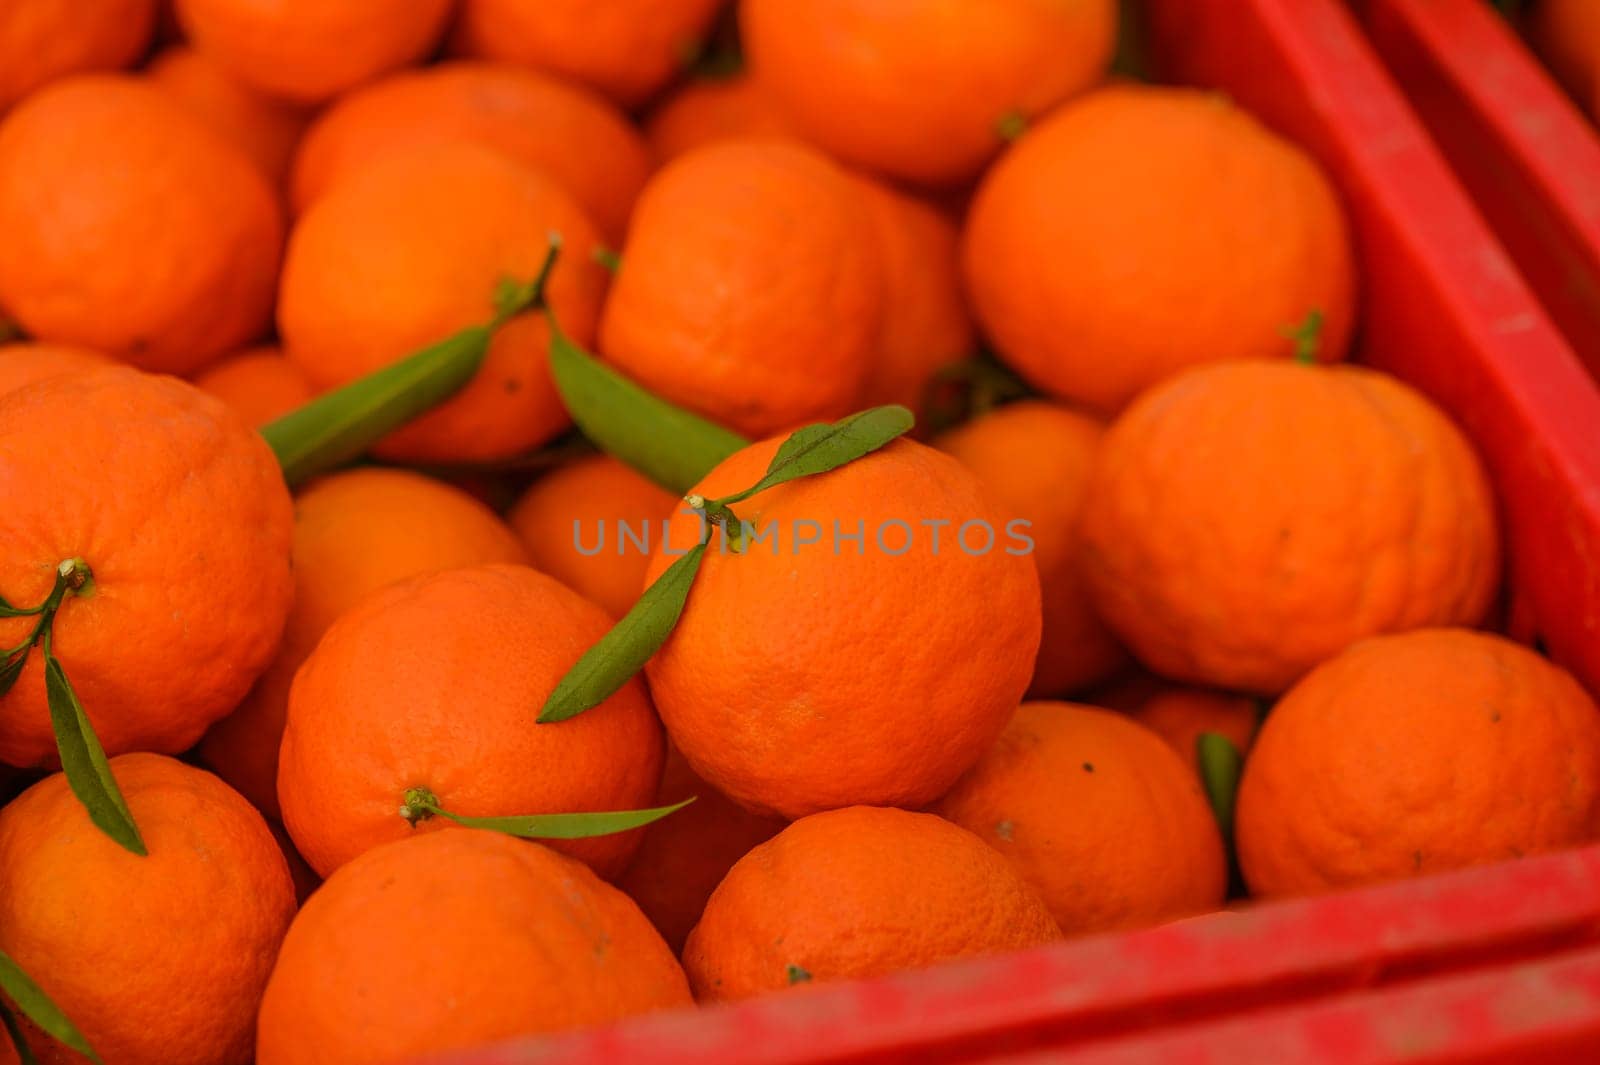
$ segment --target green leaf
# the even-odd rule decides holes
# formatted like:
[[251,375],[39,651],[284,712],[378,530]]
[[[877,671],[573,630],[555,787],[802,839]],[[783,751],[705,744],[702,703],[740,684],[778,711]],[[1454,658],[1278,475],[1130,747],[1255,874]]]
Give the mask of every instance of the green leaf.
[[537,716],[538,723],[562,722],[603,702],[623,686],[664,643],[680,617],[691,586],[703,560],[706,546],[703,541],[674,562],[641,596],[623,618],[589,649],[562,679]]
[[31,645],[26,645],[18,651],[13,651],[14,657],[8,659],[4,665],[0,667],[0,696],[4,696],[14,685],[26,664]]
[[601,448],[652,481],[678,495],[686,492],[717,464],[749,443],[744,437],[656,397],[582,350],[561,330],[555,316],[547,308],[546,316],[550,326],[550,361],[553,378],[566,408],[585,435]]
[[[99,1064],[100,1059],[84,1037],[72,1023],[27,974],[8,956],[0,951],[0,988],[34,1024],[57,1041]],[[7,1011],[5,1025],[25,1062],[31,1059],[14,1020]]]
[[0,1000],[0,1023],[5,1029],[11,1044],[17,1054],[19,1065],[38,1065],[38,1060],[21,1029],[20,1024],[11,1010],[4,1002]]
[[581,839],[628,831],[657,821],[695,801],[692,797],[674,805],[638,810],[591,813],[575,813],[487,817],[473,817],[458,815],[436,807],[432,812],[464,826],[495,831],[527,839]]
[[792,986],[798,984],[812,981],[813,977],[811,973],[802,967],[791,964],[786,967],[786,977],[789,985]]
[[830,471],[862,457],[886,445],[911,429],[915,420],[911,411],[903,406],[887,405],[863,411],[831,424],[807,426],[790,435],[774,456],[764,477],[751,488],[716,501],[726,507],[772,487],[797,479]]
[[85,807],[92,822],[127,850],[142,856],[148,854],[142,838],[109,767],[102,747],[58,659],[46,648],[45,661],[47,702],[63,770],[71,789]]
[[1200,773],[1205,790],[1225,839],[1231,839],[1233,824],[1235,800],[1241,772],[1242,758],[1238,750],[1229,739],[1217,733],[1203,732],[1196,739],[1196,751]]
[[472,326],[405,359],[315,399],[265,426],[261,431],[277,457],[290,487],[355,459],[384,436],[449,398],[474,376],[487,353],[491,332],[487,326]]

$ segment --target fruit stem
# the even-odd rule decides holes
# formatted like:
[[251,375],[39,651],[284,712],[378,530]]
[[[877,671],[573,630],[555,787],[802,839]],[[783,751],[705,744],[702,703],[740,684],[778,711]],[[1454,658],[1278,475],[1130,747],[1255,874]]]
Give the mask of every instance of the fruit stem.
[[41,645],[46,654],[50,654],[53,620],[66,596],[70,594],[78,594],[91,585],[93,572],[83,559],[77,557],[61,561],[56,568],[56,576],[51,592],[39,606],[23,610],[7,611],[17,616],[36,616],[37,620],[32,631],[24,642],[4,652],[4,664],[10,664],[19,654],[24,655],[36,645]]
[[1301,323],[1283,328],[1283,335],[1294,342],[1293,361],[1298,364],[1311,365],[1316,364],[1321,340],[1321,334],[1324,322],[1324,315],[1321,309],[1313,308]]
[[692,509],[698,511],[706,522],[721,529],[730,547],[736,552],[742,551],[743,547],[741,522],[731,508],[720,499],[708,499],[695,493],[685,497],[684,502]]
[[996,131],[1002,140],[1009,142],[1015,141],[1027,130],[1028,124],[1027,116],[1019,110],[1011,110],[1002,115],[996,122]]
[[528,310],[545,307],[545,288],[562,249],[563,239],[559,232],[551,231],[548,235],[547,252],[535,277],[529,282],[521,283],[509,278],[502,280],[497,287],[493,300],[495,315],[490,325],[491,332],[496,330],[511,318]]
[[404,792],[402,804],[399,808],[399,815],[413,827],[443,812],[438,804],[438,800],[434,793],[426,787],[419,786],[410,788]]

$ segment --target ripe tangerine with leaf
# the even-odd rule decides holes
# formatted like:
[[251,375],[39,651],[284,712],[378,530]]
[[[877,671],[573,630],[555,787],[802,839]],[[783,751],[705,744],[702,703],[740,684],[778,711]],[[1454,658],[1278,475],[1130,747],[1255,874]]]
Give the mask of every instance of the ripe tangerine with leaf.
[[[235,707],[273,655],[291,604],[291,502],[272,452],[255,432],[221,402],[183,381],[117,366],[45,378],[0,399],[0,543],[0,594],[12,607],[29,608],[48,600],[63,561],[82,560],[88,580],[63,600],[50,626],[53,648],[108,755],[137,750],[177,753],[191,747],[207,726]],[[50,766],[57,760],[46,696],[43,647],[36,647],[0,704],[0,759],[21,766]],[[36,617],[0,617],[0,647],[11,649],[28,643]]]
[[[572,664],[611,626],[608,614],[552,578],[525,566],[490,565],[441,571],[401,582],[373,595],[335,621],[294,677],[280,757],[278,791],[285,826],[307,862],[323,876],[382,843],[439,830],[466,831],[412,799],[412,789],[425,789],[438,807],[464,817],[624,811],[648,807],[656,794],[664,758],[663,733],[644,684],[635,678],[595,709],[565,722],[535,723],[540,707]],[[580,858],[608,878],[620,873],[640,841],[637,831],[550,842],[553,848]]]
[[[957,459],[902,438],[838,469],[768,488],[731,507],[751,529],[737,552],[719,532],[708,547],[676,626],[646,667],[655,701],[674,743],[705,780],[751,810],[791,817],[859,804],[918,806],[941,795],[998,735],[1029,682],[1041,627],[1038,571],[1029,558],[1006,544],[1003,530],[1008,518]],[[786,440],[774,437],[733,453],[692,490],[706,500],[731,495],[758,484]],[[676,513],[648,571],[653,582],[699,540],[702,525],[697,514]],[[835,539],[834,530],[861,535],[860,541]]]
[[[347,384],[466,328],[490,321],[501,282],[532,281],[547,257],[552,232],[561,237],[563,250],[544,290],[564,332],[581,346],[591,341],[608,280],[604,270],[590,255],[599,238],[584,211],[555,180],[475,143],[456,141],[422,146],[374,162],[337,185],[302,214],[291,236],[280,286],[278,320],[285,350],[320,390]],[[547,355],[550,330],[541,315],[525,313],[496,331],[478,373],[460,392],[381,441],[374,450],[382,457],[420,461],[485,461],[506,458],[546,441],[570,424],[551,379]]]
[[[0,811],[0,949],[23,967],[105,1061],[128,1065],[248,1065],[252,1058],[256,1013],[272,964],[295,909],[294,887],[283,855],[261,815],[216,777],[165,756],[138,753],[112,758],[109,764],[149,849],[144,857],[129,853],[94,827],[61,773],[37,783]],[[84,1060],[42,1035],[34,1048],[46,1062]]]

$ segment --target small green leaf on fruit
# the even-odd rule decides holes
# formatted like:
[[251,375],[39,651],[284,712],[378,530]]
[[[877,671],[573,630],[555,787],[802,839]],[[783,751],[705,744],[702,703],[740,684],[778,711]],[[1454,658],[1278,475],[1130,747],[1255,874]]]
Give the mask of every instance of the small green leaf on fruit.
[[767,473],[753,487],[715,501],[724,505],[734,504],[775,486],[804,477],[832,471],[883,447],[911,429],[916,421],[912,412],[903,406],[886,405],[859,412],[833,423],[807,426],[794,432],[780,447],[771,461]]
[[[85,1038],[66,1016],[12,958],[0,951],[0,990],[36,1025],[55,1040],[83,1055],[98,1065],[101,1060]],[[24,1063],[33,1058],[14,1020],[8,1009],[4,1016],[5,1025]]]
[[536,718],[539,723],[562,722],[603,702],[627,683],[665,642],[682,613],[689,592],[704,557],[706,545],[701,542],[677,560],[649,586],[626,615],[577,661],[557,686]]
[[61,762],[69,787],[84,806],[92,822],[116,842],[132,853],[143,856],[147,851],[134,819],[110,770],[102,747],[60,663],[45,644],[44,657],[47,704]]
[[812,975],[808,970],[796,965],[791,964],[786,967],[786,975],[789,986],[812,981]]
[[632,830],[665,818],[695,800],[691,798],[672,805],[638,810],[589,813],[566,813],[514,816],[496,816],[474,817],[458,815],[436,807],[432,812],[463,826],[489,830],[528,839],[554,839],[569,840],[590,838]]

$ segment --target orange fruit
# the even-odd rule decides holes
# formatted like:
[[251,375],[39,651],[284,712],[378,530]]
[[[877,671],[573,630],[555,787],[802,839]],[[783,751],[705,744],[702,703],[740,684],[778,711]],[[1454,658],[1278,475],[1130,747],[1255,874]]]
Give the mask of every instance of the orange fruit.
[[[1036,569],[1012,542],[975,476],[947,455],[903,438],[841,469],[769,488],[732,508],[751,529],[743,552],[726,550],[719,535],[708,548],[678,624],[647,667],[651,689],[673,742],[700,776],[749,809],[791,818],[852,804],[920,806],[941,795],[994,742],[1027,686],[1040,638],[1039,584]],[[746,488],[760,480],[782,440],[775,437],[742,449],[712,470],[693,492],[712,499]],[[654,580],[699,538],[699,516],[680,510],[652,560],[647,579]]]
[[1317,663],[1364,636],[1434,625],[1474,624],[1483,618],[1497,587],[1499,551],[1493,500],[1479,461],[1461,432],[1421,394],[1393,378],[1359,366],[1321,367],[1262,360],[1211,365],[1186,372],[1141,396],[1107,431],[1090,481],[1081,526],[1084,573],[1100,614],[1146,666],[1173,679],[1264,694],[1280,692]]
[[464,0],[452,44],[463,54],[515,62],[548,71],[589,86],[629,109],[643,102],[694,61],[724,0],[612,0],[600,6],[585,0]]
[[1082,573],[1077,530],[1090,473],[1104,430],[1097,420],[1049,400],[1026,400],[998,408],[936,438],[933,445],[959,459],[981,479],[987,491],[1007,509],[1006,518],[1028,523],[1024,533],[1034,542],[1031,554],[1040,574],[1044,629],[1029,696],[1059,696],[1104,679],[1124,663],[1126,655],[1094,610]]
[[679,499],[610,456],[596,455],[578,460],[544,474],[516,501],[506,518],[526,546],[531,564],[621,618],[640,596],[651,553]]
[[[295,910],[294,891],[287,866],[265,822],[250,805],[210,774],[158,754],[127,754],[109,763],[148,850],[146,857],[131,854],[96,828],[60,773],[42,780],[0,811],[0,949],[22,966],[72,1021],[105,1062],[126,1065],[246,1065],[251,1062],[257,1009],[275,954]],[[45,1038],[37,1048],[45,1061],[82,1061],[79,1056]]]
[[1500,637],[1458,629],[1432,629],[1365,639],[1317,667],[1283,697],[1268,716],[1246,765],[1238,797],[1235,827],[1241,866],[1253,893],[1265,897],[1309,893],[1465,867],[1584,844],[1600,835],[1600,708],[1565,671],[1529,650]]
[[1553,72],[1584,109],[1593,114],[1600,108],[1600,32],[1600,10],[1589,0],[1542,0],[1531,7],[1528,28],[1531,39]]
[[294,888],[297,905],[301,905],[322,882],[301,856],[281,824],[275,821],[266,821],[277,844],[287,863]]
[[843,161],[923,184],[956,185],[974,177],[1004,145],[1010,126],[1023,124],[1097,81],[1109,65],[1116,25],[1114,0],[992,0],[979,4],[950,0],[816,0],[798,5],[787,0],[742,0],[739,11],[741,32],[753,75],[773,95],[812,140]]
[[120,68],[132,64],[144,50],[154,30],[157,0],[107,0],[86,6],[79,0],[18,0],[0,7],[0,113],[43,85],[72,73]]
[[854,410],[871,361],[881,315],[881,271],[865,207],[842,171],[808,148],[781,140],[719,142],[686,154],[655,174],[639,199],[601,326],[600,349],[621,371],[659,395],[752,437]]
[[[445,811],[467,817],[624,810],[648,807],[655,796],[663,764],[663,735],[643,682],[634,679],[601,705],[566,722],[535,724],[535,715],[568,670],[612,625],[606,613],[549,577],[527,567],[499,565],[453,570],[417,577],[375,594],[334,622],[299,671],[291,689],[277,784],[285,826],[307,862],[323,876],[375,846],[419,832],[458,828],[446,818],[402,815],[409,789],[426,787]],[[551,842],[553,848],[580,858],[608,879],[620,873],[639,843],[639,831]]]
[[631,208],[650,171],[650,157],[640,135],[613,105],[588,91],[536,71],[495,63],[456,62],[396,75],[350,93],[333,104],[311,127],[295,162],[291,198],[299,212],[351,174],[388,155],[463,139],[494,149],[517,162],[544,171],[584,208],[610,241],[621,241]]
[[875,351],[860,403],[863,407],[894,403],[920,410],[928,386],[937,372],[975,352],[974,326],[962,293],[958,254],[959,237],[956,224],[932,204],[873,179],[861,177],[854,181],[871,219],[884,274],[883,310]]
[[177,45],[163,51],[145,68],[149,78],[252,160],[275,189],[283,186],[295,148],[310,117],[306,110],[272,97],[236,79],[225,67],[187,46]]
[[361,468],[328,475],[307,485],[295,496],[292,557],[294,597],[281,641],[272,660],[238,708],[210,728],[197,748],[201,760],[271,817],[280,817],[277,795],[278,758],[290,688],[296,672],[334,621],[368,596],[400,580],[439,570],[495,562],[520,563],[527,557],[513,533],[489,509],[460,490],[417,473],[397,469]]
[[695,148],[726,139],[781,137],[794,134],[792,125],[768,93],[744,72],[726,77],[702,77],[685,83],[654,107],[644,122],[644,133],[658,163],[663,164]]
[[[627,1016],[691,1003],[685,979],[675,958],[635,905],[581,864],[533,843],[485,831],[471,830],[414,836],[370,851],[341,869],[306,903],[289,930],[266,990],[260,1014],[257,1065],[336,1061],[350,1065],[382,1065],[448,1050],[477,1048],[507,1038],[600,1024]],[[392,993],[408,973],[424,983],[427,991],[414,996]]]
[[112,362],[108,357],[90,349],[67,345],[58,345],[24,341],[0,345],[0,397],[42,378],[107,366]]
[[1241,755],[1247,755],[1268,706],[1264,699],[1222,690],[1175,684],[1139,670],[1135,670],[1089,690],[1080,701],[1119,711],[1163,738],[1186,762],[1198,771],[1198,740],[1203,733],[1214,733],[1228,740]]
[[[53,647],[108,755],[139,749],[175,754],[190,747],[209,724],[234,707],[273,655],[289,609],[292,587],[289,560],[292,509],[276,461],[264,441],[221,403],[182,381],[112,367],[39,380],[0,399],[0,544],[0,596],[13,605],[31,607],[47,600],[63,560],[82,559],[92,573],[89,585],[64,600],[53,622]],[[11,691],[0,697],[0,760],[21,766],[51,766],[56,753],[46,701],[43,656],[36,648]],[[33,618],[0,618],[0,647],[15,647],[28,640]]]
[[423,59],[437,45],[454,5],[452,0],[275,0],[271,4],[252,0],[176,0],[176,10],[183,30],[198,52],[208,55],[240,80],[267,94],[304,103],[319,103],[385,73]]
[[304,372],[273,344],[244,350],[214,363],[194,378],[194,384],[225,402],[252,426],[263,426],[312,400],[314,392]]
[[1069,703],[1024,702],[994,746],[933,809],[981,838],[1009,860],[1044,900],[1064,933],[1072,935],[1141,927],[1220,908],[1227,891],[1227,861],[1218,827],[1196,774],[1156,734],[1111,711]]
[[1213,690],[1175,685],[1163,685],[1128,712],[1132,719],[1157,734],[1177,752],[1187,765],[1198,769],[1198,740],[1203,733],[1213,733],[1226,738],[1241,755],[1247,754],[1255,737],[1261,715],[1256,700],[1247,696]]
[[675,952],[680,952],[689,933],[700,917],[710,896],[735,863],[757,845],[769,839],[786,825],[783,820],[754,814],[730,800],[697,776],[679,752],[669,748],[655,806],[672,805],[694,796],[695,802],[644,829],[643,840],[629,865],[616,883],[637,903]]
[[1219,94],[1184,88],[1121,85],[1092,93],[1062,108],[1021,139],[984,177],[968,216],[963,253],[968,289],[980,322],[1004,358],[1042,391],[1107,411],[1117,410],[1141,390],[1194,364],[1246,357],[1289,357],[1295,344],[1285,331],[1322,312],[1318,357],[1326,361],[1343,357],[1351,330],[1354,296],[1352,255],[1346,226],[1334,188],[1310,157]]
[[695,997],[702,1002],[743,998],[804,983],[873,977],[962,957],[1019,950],[1055,940],[1060,934],[1040,898],[1002,858],[971,833],[937,817],[903,810],[858,806],[815,814],[798,820],[736,862],[711,897],[684,950],[683,959]]
[[[592,339],[606,283],[606,271],[590,257],[598,236],[579,206],[551,179],[476,144],[450,141],[374,162],[331,190],[302,215],[291,236],[280,289],[278,321],[286,352],[320,390],[342,385],[491,317],[496,288],[506,277],[525,281],[538,274],[552,232],[562,235],[565,249],[546,290],[564,331],[582,346]],[[525,314],[499,330],[476,377],[451,399],[380,442],[378,454],[409,461],[468,461],[506,458],[550,439],[570,423],[552,382],[547,361],[548,330],[541,314]]]
[[80,75],[37,91],[0,122],[0,244],[0,304],[27,332],[39,340],[92,347],[150,370],[185,374],[262,334],[268,322],[282,238],[282,222],[273,192],[248,160],[161,91],[147,83],[124,75]]

